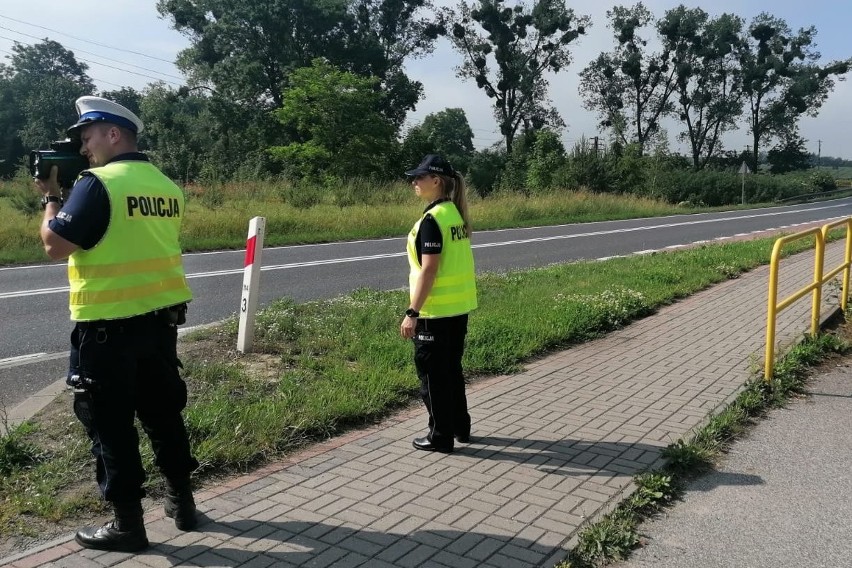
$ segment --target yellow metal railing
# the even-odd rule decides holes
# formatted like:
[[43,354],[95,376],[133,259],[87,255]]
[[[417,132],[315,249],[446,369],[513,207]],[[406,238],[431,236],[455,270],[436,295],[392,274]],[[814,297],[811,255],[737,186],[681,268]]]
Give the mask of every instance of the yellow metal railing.
[[[771,258],[769,284],[764,377],[768,382],[773,374],[775,350],[775,337],[777,314],[810,292],[812,296],[811,335],[815,336],[819,332],[820,311],[823,285],[843,271],[842,284],[841,309],[846,311],[852,260],[852,217],[840,221],[779,238],[775,243]],[[778,293],[778,278],[780,254],[783,246],[791,242],[813,236],[815,240],[815,252],[814,273],[812,282],[779,302],[777,297]],[[824,266],[827,237],[829,230],[840,227],[846,228],[844,260],[842,264],[826,273]]]

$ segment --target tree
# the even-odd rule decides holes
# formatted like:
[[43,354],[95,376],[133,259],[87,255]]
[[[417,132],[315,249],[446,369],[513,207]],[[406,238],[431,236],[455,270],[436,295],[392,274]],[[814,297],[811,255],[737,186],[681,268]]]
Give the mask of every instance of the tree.
[[449,108],[439,112],[427,115],[422,124],[411,129],[406,138],[408,147],[413,149],[417,145],[418,155],[414,158],[418,160],[426,153],[437,153],[443,155],[455,168],[463,173],[467,173],[469,163],[474,151],[473,141],[473,134],[463,109],[459,108]]
[[138,116],[139,116],[143,95],[142,93],[130,87],[123,87],[119,89],[111,91],[104,91],[99,95],[102,97],[120,104]]
[[501,173],[506,165],[506,156],[504,151],[500,149],[484,149],[480,151],[475,151],[471,159],[469,167],[469,171],[466,177],[471,186],[481,197],[485,197],[493,191],[499,183]]
[[583,34],[591,22],[587,16],[578,17],[566,5],[565,0],[535,0],[531,8],[522,3],[509,8],[503,0],[479,0],[478,4],[460,3],[457,12],[448,9],[442,17],[443,29],[465,62],[458,69],[458,76],[475,80],[477,85],[493,100],[494,114],[504,138],[507,152],[511,153],[514,139],[519,128],[538,129],[545,126],[560,127],[565,125],[547,98],[548,83],[545,76],[549,72],[559,72],[572,61],[568,45]]
[[0,177],[5,177],[13,175],[20,159],[26,155],[27,148],[21,142],[19,132],[24,119],[22,111],[19,105],[18,95],[11,77],[11,71],[8,67],[0,65]]
[[401,163],[414,165],[419,163],[426,154],[435,153],[434,148],[423,129],[421,124],[410,127],[406,132],[399,149],[399,158]]
[[[141,105],[143,97],[142,93],[130,87],[123,87],[117,90],[107,91],[102,91],[99,96],[120,104],[141,118]],[[143,129],[143,134],[139,141],[139,146],[142,151],[148,150],[147,138]],[[143,119],[143,123],[147,130],[147,124]]]
[[834,76],[843,79],[842,75],[848,72],[852,60],[838,61],[821,66],[816,63],[820,56],[815,50],[816,29],[812,27],[801,29],[794,35],[784,20],[762,12],[751,22],[740,59],[743,76],[743,91],[746,101],[749,130],[753,138],[751,169],[756,170],[762,140],[773,137],[783,138],[790,136],[802,115],[815,116],[834,86]]
[[64,136],[68,126],[77,121],[77,114],[73,102],[81,96],[91,94],[95,91],[92,81],[86,74],[87,66],[83,63],[77,62],[73,53],[57,42],[45,39],[42,43],[26,46],[18,43],[12,47],[11,66],[15,71],[13,81],[20,96],[19,104],[23,111],[24,121],[19,131],[22,143],[29,147],[35,147]]
[[284,95],[282,108],[274,112],[280,122],[295,133],[297,142],[272,148],[271,153],[283,163],[286,171],[296,177],[321,178],[326,175],[339,178],[363,176],[368,177],[385,174],[391,165],[396,128],[381,112],[383,94],[376,90],[379,78],[366,78],[337,69],[325,60],[315,59],[311,66],[297,70],[291,77],[291,86]]
[[274,139],[273,130],[283,130],[271,115],[258,109],[243,106],[201,89],[172,88],[162,83],[152,84],[142,93],[138,116],[144,121],[145,129],[140,139],[154,162],[170,177],[186,182],[200,179],[205,182],[214,182],[238,176],[245,178],[260,178],[274,172],[267,150],[267,141]]
[[14,43],[9,64],[0,65],[0,129],[5,135],[0,140],[0,158],[5,159],[3,173],[8,173],[30,149],[45,147],[49,142],[65,137],[65,130],[78,119],[73,102],[81,96],[91,94],[95,91],[92,81],[86,74],[87,65],[77,61],[73,53],[57,42],[45,39],[40,43],[29,45]]
[[813,167],[812,154],[806,150],[806,142],[798,133],[794,133],[785,140],[768,151],[767,156],[767,160],[771,167],[772,174],[780,174],[809,169]]
[[41,43],[26,45],[15,43],[12,48],[13,53],[10,57],[11,63],[10,67],[14,70],[14,74],[20,79],[41,79],[49,77],[61,77],[89,90],[91,95],[94,85],[86,73],[88,65],[77,61],[72,51],[66,49],[58,42],[45,38]]
[[581,72],[580,92],[587,110],[596,111],[601,118],[601,126],[611,129],[621,144],[638,143],[641,152],[650,138],[659,130],[661,117],[672,109],[670,98],[674,88],[675,69],[670,60],[671,52],[664,46],[661,53],[647,53],[647,41],[638,34],[639,29],[649,26],[653,19],[651,12],[640,2],[629,8],[617,6],[607,12],[617,45],[614,51],[601,54]]
[[422,96],[422,84],[410,80],[403,70],[406,59],[422,57],[431,52],[438,34],[438,27],[432,20],[419,16],[422,12],[433,7],[427,0],[354,0],[349,10],[349,17],[344,22],[345,52],[339,57],[326,56],[334,64],[345,70],[351,71],[360,75],[378,77],[382,82],[381,86],[386,93],[383,113],[400,128],[407,112],[413,109]]
[[437,33],[433,24],[417,15],[429,5],[426,0],[243,0],[237,3],[226,0],[159,0],[157,7],[161,14],[171,19],[174,28],[188,36],[193,45],[179,54],[178,66],[189,75],[191,85],[210,85],[224,97],[240,104],[259,105],[269,110],[282,107],[284,92],[290,83],[290,76],[297,69],[309,66],[314,58],[323,57],[336,67],[366,77],[379,77],[376,89],[387,92],[383,100],[383,114],[399,127],[422,95],[422,85],[409,79],[403,71],[405,58],[422,56],[430,51]]
[[674,87],[675,69],[670,60],[671,53],[665,45],[660,53],[648,53],[647,48],[648,41],[638,34],[639,29],[649,26],[653,19],[651,12],[640,2],[629,8],[617,6],[607,12],[617,45],[613,51],[601,54],[580,73],[580,91],[585,109],[597,112],[601,119],[601,126],[612,130],[616,137],[622,144],[637,143],[642,151],[649,140],[659,129],[661,117],[672,109],[671,96]]
[[656,25],[665,50],[669,52],[675,73],[674,90],[674,108],[671,113],[686,127],[678,138],[689,142],[694,171],[703,169],[711,158],[721,150],[721,135],[736,127],[736,121],[743,111],[741,77],[738,61],[742,44],[741,38],[743,22],[739,17],[726,14],[710,20],[707,13],[698,8],[691,9],[680,6],[667,12]]
[[190,85],[210,85],[223,96],[236,102],[259,105],[268,109],[279,108],[283,102],[282,94],[288,77],[295,69],[309,65],[312,59],[326,53],[340,53],[343,47],[341,24],[346,18],[347,0],[242,0],[238,2],[227,0],[158,0],[158,13],[170,19],[174,28],[190,38],[191,46],[179,54],[177,64],[189,77]]
[[162,83],[155,83],[147,89],[140,105],[139,115],[145,125],[143,135],[148,144],[150,157],[169,177],[185,182],[197,179],[205,162],[209,156],[216,139],[214,132],[216,122],[210,113],[208,100],[204,97],[196,95],[185,96]]

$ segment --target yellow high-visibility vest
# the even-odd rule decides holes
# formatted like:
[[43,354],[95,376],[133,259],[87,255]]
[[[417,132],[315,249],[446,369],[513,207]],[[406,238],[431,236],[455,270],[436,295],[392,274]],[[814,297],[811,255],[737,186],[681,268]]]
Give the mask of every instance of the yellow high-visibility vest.
[[89,250],[77,249],[68,259],[68,274],[70,288],[69,303],[72,321],[87,321],[127,318],[191,300],[192,294],[187,284],[181,258],[179,231],[185,208],[183,191],[148,161],[126,160],[87,170],[103,183],[110,200],[110,218],[109,225],[101,241]]
[[419,310],[421,318],[434,318],[454,316],[467,313],[477,308],[477,298],[473,255],[469,235],[462,218],[455,205],[450,200],[439,203],[424,213],[408,235],[407,248],[410,270],[409,276],[410,294],[414,293],[416,282],[422,269],[417,257],[416,240],[420,225],[427,214],[431,214],[436,221],[441,231],[443,243],[435,282],[425,302]]

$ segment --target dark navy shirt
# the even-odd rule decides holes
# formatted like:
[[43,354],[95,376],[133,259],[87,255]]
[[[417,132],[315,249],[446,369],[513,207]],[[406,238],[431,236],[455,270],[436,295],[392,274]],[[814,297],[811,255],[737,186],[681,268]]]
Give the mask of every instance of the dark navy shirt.
[[[427,213],[420,224],[415,244],[418,261],[422,266],[422,254],[440,254],[442,251],[443,240],[439,225],[432,215]],[[428,211],[436,205],[449,200],[446,198],[441,198],[429,204],[423,212]]]
[[[109,197],[106,189],[100,180],[86,170],[73,187],[69,198],[55,218],[48,222],[48,226],[53,232],[83,249],[88,250],[98,244],[105,234],[109,224],[111,214]],[[148,161],[147,155],[139,152],[132,152],[119,155],[111,159],[107,163],[118,161]]]

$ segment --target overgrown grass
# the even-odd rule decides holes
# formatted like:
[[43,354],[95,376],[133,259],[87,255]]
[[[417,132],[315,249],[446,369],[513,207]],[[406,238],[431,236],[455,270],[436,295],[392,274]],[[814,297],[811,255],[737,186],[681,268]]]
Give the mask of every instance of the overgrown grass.
[[[362,290],[336,300],[298,304],[284,298],[259,313],[256,329],[256,353],[241,355],[234,351],[238,324],[234,318],[215,328],[196,332],[180,342],[191,399],[185,418],[196,455],[202,463],[201,477],[245,470],[265,460],[384,415],[415,398],[417,382],[411,359],[411,345],[398,337],[399,311],[407,300],[403,291],[382,292]],[[479,278],[480,309],[472,316],[464,364],[471,375],[511,372],[525,359],[545,351],[593,338],[652,312],[655,308],[768,261],[773,240],[764,239],[657,254],[486,275]],[[91,465],[83,432],[68,411],[56,422],[36,422],[15,438],[33,457],[28,461],[14,461],[0,481],[0,532],[26,529],[28,518],[58,519],[80,508],[97,507],[91,483],[86,494],[65,490],[79,480],[89,480]],[[153,467],[150,448],[146,446],[143,453],[154,495],[160,480]]]
[[838,167],[826,166],[822,166],[817,170],[819,171],[828,173],[838,180],[848,180],[852,179],[852,167],[848,166]]
[[635,477],[636,491],[613,512],[584,530],[577,545],[568,560],[559,564],[556,568],[585,568],[589,566],[598,566],[610,561],[624,559],[640,540],[636,527],[642,519],[658,511],[680,494],[680,488],[671,475],[661,472],[646,472]]
[[17,427],[6,430],[0,441],[0,475],[7,475],[13,471],[30,466],[38,460],[39,456],[39,451],[37,447],[23,438],[28,434],[32,432],[33,426],[27,422]]
[[81,426],[67,408],[47,421],[30,421],[13,428],[4,426],[0,438],[0,493],[3,501],[0,505],[0,536],[10,533],[36,537],[40,532],[38,525],[30,522],[34,518],[54,522],[83,511],[97,510],[102,506],[91,487],[81,488],[72,485],[74,481],[93,476],[88,442]]
[[[249,218],[263,215],[267,220],[265,241],[268,246],[399,236],[410,230],[412,215],[423,207],[406,183],[374,184],[361,180],[354,180],[343,185],[326,188],[300,187],[284,182],[252,182],[186,186],[187,208],[181,237],[184,251],[244,248]],[[472,196],[471,212],[475,229],[488,229],[648,217],[695,212],[696,209],[679,208],[659,201],[627,195],[597,194],[581,191],[560,191],[527,197],[517,194],[495,194],[485,199]],[[11,181],[0,183],[0,214],[5,221],[0,227],[0,264],[44,261],[45,257],[38,234],[41,210],[30,179],[23,174]]]
[[832,334],[823,334],[814,339],[809,338],[792,348],[778,363],[771,384],[757,377],[748,383],[732,404],[714,416],[691,436],[671,444],[663,453],[668,462],[661,471],[647,472],[635,477],[636,491],[614,511],[582,531],[577,544],[566,560],[555,568],[593,568],[626,558],[640,541],[638,526],[645,519],[673,501],[680,493],[688,480],[706,471],[728,446],[768,409],[784,405],[791,396],[803,392],[807,375],[813,365],[830,353],[846,351],[850,346]]

